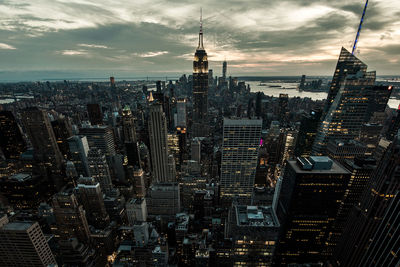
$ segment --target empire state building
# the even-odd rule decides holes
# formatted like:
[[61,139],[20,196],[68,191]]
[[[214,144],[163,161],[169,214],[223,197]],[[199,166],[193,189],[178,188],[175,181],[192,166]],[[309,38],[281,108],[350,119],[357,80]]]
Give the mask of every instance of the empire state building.
[[200,26],[198,47],[197,48],[194,56],[193,67],[193,97],[194,101],[193,106],[193,117],[195,123],[200,123],[204,121],[207,116],[208,98],[208,65],[207,54],[203,46],[203,39],[202,20],[202,16],[200,19]]

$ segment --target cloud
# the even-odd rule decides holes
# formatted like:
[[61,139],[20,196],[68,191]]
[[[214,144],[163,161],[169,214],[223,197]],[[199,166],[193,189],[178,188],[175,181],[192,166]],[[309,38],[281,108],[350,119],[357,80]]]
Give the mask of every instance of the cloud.
[[14,50],[17,49],[13,46],[9,45],[5,43],[0,43],[0,49],[10,50]]
[[167,54],[170,52],[167,51],[158,51],[154,52],[138,53],[133,53],[132,55],[140,57],[145,58],[155,57]]
[[88,52],[85,50],[62,50],[64,51],[59,51],[60,54],[70,56],[75,56],[88,55]]
[[[230,74],[252,73],[256,75],[275,75],[279,73],[287,75],[309,74],[332,75],[341,46],[349,48],[354,40],[364,3],[357,0],[321,0],[317,1],[303,0],[268,0],[254,0],[250,2],[221,0],[204,0],[200,3],[196,0],[138,0],[134,1],[114,0],[112,4],[104,0],[5,0],[0,2],[0,40],[18,48],[18,55],[0,46],[1,57],[0,70],[37,69],[47,65],[49,69],[93,71],[125,71],[151,73],[167,72],[171,70],[188,73],[192,70],[192,61],[198,38],[200,4],[203,8],[205,48],[209,56],[209,64],[216,75],[220,73],[222,60],[227,59]],[[394,74],[400,67],[397,49],[400,42],[400,22],[394,19],[400,14],[399,0],[375,0],[369,4],[358,47],[359,57],[380,74]]]
[[107,49],[110,48],[104,45],[90,44],[78,44],[78,46],[82,47],[93,48],[98,48]]

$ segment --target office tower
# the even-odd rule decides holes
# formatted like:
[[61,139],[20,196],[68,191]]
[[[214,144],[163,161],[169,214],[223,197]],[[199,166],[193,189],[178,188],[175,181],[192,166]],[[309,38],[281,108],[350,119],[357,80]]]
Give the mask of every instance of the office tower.
[[334,222],[331,233],[329,235],[327,245],[328,243],[325,253],[332,255],[333,251],[340,240],[343,230],[347,224],[349,215],[352,208],[359,203],[362,194],[366,188],[370,180],[370,178],[376,167],[376,161],[374,158],[370,158],[363,156],[365,157],[357,157],[353,160],[344,160],[343,166],[351,173],[350,179],[347,184],[345,194],[340,202],[340,206]]
[[367,187],[363,193],[359,202],[353,209],[349,217],[342,235],[342,240],[338,245],[333,257],[335,264],[342,266],[399,266],[398,252],[400,244],[398,237],[399,235],[399,197],[398,197],[400,185],[400,134],[398,133],[393,142],[387,149],[372,175]]
[[6,198],[9,205],[15,208],[20,209],[37,209],[41,202],[46,201],[51,197],[51,190],[49,190],[49,183],[43,176],[26,173],[16,173],[7,177],[1,177],[0,182],[0,192],[1,198]]
[[222,77],[224,80],[225,82],[226,78],[227,68],[227,64],[226,60],[223,61],[222,72]]
[[96,103],[90,103],[92,104],[87,104],[87,110],[90,122],[93,125],[99,125],[103,124],[103,116],[100,105]]
[[230,119],[224,118],[223,127],[223,141],[221,169],[221,196],[225,198],[231,198],[235,197],[244,198],[248,200],[251,196],[253,188],[257,164],[258,152],[261,136],[262,120],[238,119]]
[[331,231],[340,206],[340,202],[345,194],[346,187],[350,178],[350,172],[327,157],[312,157],[308,158],[299,158],[287,161],[277,204],[277,215],[282,227],[274,261],[277,264],[285,265],[293,263],[301,264],[306,263],[317,263],[327,260],[327,255],[322,254],[326,247],[327,237]]
[[167,131],[167,127],[165,115],[162,109],[162,105],[158,103],[154,103],[150,106],[149,119],[149,137],[150,141],[152,166],[153,174],[154,181],[163,182],[168,181],[172,181],[173,177],[168,177],[168,154]]
[[261,118],[262,114],[262,103],[263,93],[261,92],[257,92],[256,99],[255,110],[255,114],[258,119]]
[[197,163],[201,163],[201,140],[198,138],[194,138],[191,143],[191,160],[193,160],[197,162]]
[[213,70],[211,69],[209,69],[208,74],[208,85],[209,87],[213,87],[214,83]]
[[105,208],[103,196],[99,183],[90,177],[80,177],[77,182],[77,186],[75,190],[79,203],[83,205],[88,223],[98,229],[102,229],[106,228],[109,224],[110,220]]
[[327,148],[327,154],[330,158],[335,160],[342,164],[347,160],[351,160],[352,161],[357,157],[363,156],[366,154],[367,148],[365,145],[355,140],[350,140],[344,141],[339,139],[337,140],[333,140],[329,141]]
[[148,194],[146,198],[146,201],[148,209],[148,214],[154,216],[170,216],[174,217],[176,213],[180,212],[180,187],[178,183],[158,183],[152,185],[149,189]]
[[302,75],[299,87],[299,90],[303,90],[305,87],[305,85],[306,75]]
[[319,111],[312,111],[308,114],[304,114],[302,117],[299,131],[298,133],[296,145],[294,153],[296,157],[309,157],[311,154],[312,148],[318,128],[322,111],[318,110]]
[[103,126],[99,125],[91,126],[86,125],[79,129],[79,134],[87,137],[88,145],[89,143],[89,148],[97,148],[101,150],[103,154],[105,154],[108,156],[113,156],[116,154],[115,149],[114,137],[112,129],[110,126]]
[[37,222],[10,222],[0,227],[0,266],[45,266],[56,265],[55,259],[39,225]]
[[186,103],[186,99],[184,98],[179,98],[177,101],[177,114],[176,127],[186,127],[187,125],[187,118]]
[[135,120],[129,107],[127,106],[123,109],[122,114],[122,122],[123,132],[124,142],[136,142],[137,140],[136,135],[135,124]]
[[[345,80],[342,84],[340,89],[337,94],[320,126],[313,146],[312,153],[315,155],[325,155],[326,151],[327,143],[331,140],[341,139],[346,140],[356,139],[359,135],[363,123],[370,119],[366,116],[369,105],[370,98],[367,93],[369,87],[375,83],[375,72],[359,72],[355,75],[347,75]],[[328,101],[326,105],[329,105],[329,98]]]
[[85,176],[85,177],[89,176],[89,170],[87,158],[89,150],[89,147],[86,136],[76,136],[76,135],[71,137],[66,141],[68,141],[69,149],[69,158],[73,163],[78,176],[81,175]]
[[[25,128],[26,131],[34,149],[34,156],[36,160],[43,164],[45,168],[50,170],[52,174],[60,173],[63,160],[63,157],[60,151],[47,113],[43,110],[33,107],[22,110],[22,116]],[[63,184],[62,178],[56,175],[52,175],[53,182],[57,189],[61,188]]]
[[396,109],[396,114],[393,115],[390,121],[390,125],[388,130],[386,134],[386,138],[391,141],[394,139],[397,134],[397,132],[400,128],[400,104],[397,110]]
[[282,92],[279,96],[279,120],[281,124],[282,125],[286,125],[289,121],[289,102],[288,94],[282,94]]
[[125,146],[126,155],[128,160],[128,165],[131,166],[139,168],[142,166],[139,148],[139,144],[136,142],[125,142],[124,146]]
[[144,197],[146,193],[145,174],[142,168],[134,168],[133,171],[133,183],[134,191],[137,197]]
[[135,222],[143,222],[147,221],[147,208],[146,199],[144,198],[133,198],[129,200],[128,200],[126,204],[126,209],[128,220],[130,225],[133,226]]
[[296,131],[292,129],[287,129],[285,132],[285,142],[284,142],[282,158],[280,163],[281,165],[285,165],[286,160],[293,158],[294,152],[297,136],[297,131]]
[[110,87],[113,88],[115,87],[115,79],[112,75],[110,78]]
[[53,209],[57,227],[57,232],[60,240],[68,240],[72,238],[77,238],[80,242],[84,243],[88,243],[90,239],[90,233],[89,228],[85,214],[85,210],[84,210],[82,205],[79,205],[76,195],[72,191],[72,189],[68,189],[53,195],[52,205]]
[[57,143],[59,147],[60,151],[64,157],[67,157],[68,151],[68,144],[67,139],[72,136],[72,127],[70,122],[67,117],[61,116],[59,118],[51,122],[52,128],[56,138]]
[[333,77],[329,91],[326,104],[324,108],[324,112],[321,119],[324,119],[335,99],[337,94],[344,84],[345,82],[345,78],[349,75],[354,75],[360,71],[364,73],[367,71],[367,65],[365,64],[351,53],[342,47],[338,60]]
[[104,154],[103,155],[101,151],[102,150],[94,148],[96,149],[90,149],[88,153],[87,160],[88,160],[89,170],[90,176],[96,180],[100,185],[100,187],[103,193],[108,194],[110,193],[113,187],[110,172],[109,167],[107,163],[106,158]]
[[272,257],[274,253],[277,241],[278,241],[280,224],[271,206],[256,206],[232,205],[229,214],[226,234],[226,238],[232,238],[233,246],[233,262],[232,266],[271,266],[272,261]]
[[26,150],[26,143],[22,136],[20,129],[18,125],[12,112],[10,111],[2,110],[0,113],[0,149],[3,153],[6,159],[18,159],[22,153]]
[[199,123],[203,122],[207,119],[208,99],[208,63],[207,54],[204,48],[203,44],[203,40],[202,17],[200,20],[199,43],[194,56],[193,67],[193,121]]
[[375,151],[378,145],[381,138],[381,133],[383,129],[383,125],[380,123],[367,123],[362,126],[359,138],[360,143],[364,144],[366,147],[366,152],[364,152],[368,155],[372,155],[374,151]]

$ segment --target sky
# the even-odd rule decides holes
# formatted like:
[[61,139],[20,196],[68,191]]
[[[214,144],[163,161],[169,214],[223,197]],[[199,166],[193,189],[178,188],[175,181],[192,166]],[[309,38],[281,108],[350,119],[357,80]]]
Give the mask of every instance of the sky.
[[[43,78],[47,75],[64,76],[96,77],[113,75],[117,77],[164,76],[192,72],[192,62],[198,39],[200,7],[203,11],[204,46],[208,54],[210,68],[216,75],[220,75],[224,58],[228,63],[228,74],[234,76],[318,75],[332,75],[342,46],[348,49],[352,47],[365,2],[364,0],[254,0],[250,1],[226,0],[189,0],[183,1],[143,0],[0,0],[0,80],[8,77]],[[370,0],[356,55],[368,65],[370,70],[376,70],[378,75],[400,75],[400,6],[398,0]]]

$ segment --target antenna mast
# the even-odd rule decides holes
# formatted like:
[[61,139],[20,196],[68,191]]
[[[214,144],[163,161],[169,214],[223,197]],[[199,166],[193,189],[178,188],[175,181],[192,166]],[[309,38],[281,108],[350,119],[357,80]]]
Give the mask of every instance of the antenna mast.
[[357,45],[357,44],[359,37],[362,27],[362,23],[363,23],[367,8],[368,2],[368,0],[366,0],[366,1],[363,12],[360,23],[358,29],[356,37],[354,43],[352,50],[352,54],[354,55]]

